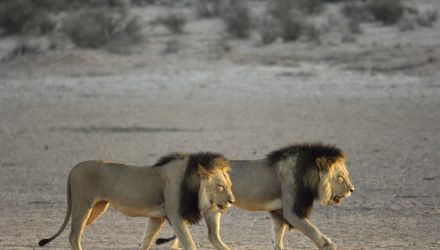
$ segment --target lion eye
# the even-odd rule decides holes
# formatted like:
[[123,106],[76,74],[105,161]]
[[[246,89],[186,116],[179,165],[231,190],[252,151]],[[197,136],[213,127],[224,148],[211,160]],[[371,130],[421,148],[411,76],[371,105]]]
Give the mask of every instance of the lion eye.
[[219,192],[222,192],[224,189],[224,187],[220,185],[218,185],[217,188]]
[[337,178],[337,180],[340,184],[341,183],[344,181],[344,178],[340,176]]

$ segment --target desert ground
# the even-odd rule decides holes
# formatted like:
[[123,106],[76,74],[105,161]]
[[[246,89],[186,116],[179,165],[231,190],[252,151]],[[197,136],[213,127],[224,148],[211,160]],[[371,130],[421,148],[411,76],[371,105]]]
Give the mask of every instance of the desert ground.
[[[160,28],[145,28],[149,40],[136,47],[130,54],[116,54],[105,51],[74,48],[21,56],[0,62],[0,249],[39,249],[37,242],[54,234],[64,219],[66,208],[66,178],[71,168],[78,162],[91,159],[102,159],[132,164],[147,165],[154,163],[160,156],[175,151],[217,151],[232,159],[261,159],[271,151],[295,142],[322,142],[336,145],[345,151],[348,159],[347,163],[356,192],[339,207],[322,207],[316,204],[310,220],[342,249],[440,249],[440,24],[407,32],[375,23],[362,24],[363,32],[351,43],[328,41],[321,43],[300,42],[288,43],[278,42],[265,46],[256,45],[255,39],[227,39],[229,49],[222,51],[222,26],[217,19],[199,19],[188,22],[184,34],[177,37]],[[136,249],[140,243],[147,219],[126,217],[110,207],[106,214],[87,230],[83,237],[83,249]],[[246,250],[272,249],[271,220],[266,213],[244,211],[232,207],[222,218],[222,239],[233,249]],[[298,232],[292,231],[286,234],[285,245],[289,249],[316,249],[312,241]],[[208,241],[205,222],[190,227],[193,238],[200,249],[214,249]],[[70,249],[67,230],[44,249]],[[161,6],[133,9],[147,19],[161,11]],[[15,37],[1,37],[0,52],[5,54],[15,41]],[[163,53],[166,43],[173,39],[178,40],[179,48],[175,53]],[[417,1],[420,5],[440,9],[440,1]],[[164,237],[172,235],[170,227],[166,225],[159,236]],[[170,249],[166,244],[152,249]]]

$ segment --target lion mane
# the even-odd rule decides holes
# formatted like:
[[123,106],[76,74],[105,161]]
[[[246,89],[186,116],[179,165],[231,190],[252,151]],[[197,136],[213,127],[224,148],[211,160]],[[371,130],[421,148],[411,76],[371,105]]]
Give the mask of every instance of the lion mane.
[[201,178],[199,171],[200,167],[209,172],[215,172],[217,169],[230,168],[227,159],[223,155],[209,152],[203,152],[194,154],[190,154],[179,152],[175,152],[161,157],[152,167],[159,167],[167,164],[175,160],[179,160],[187,159],[187,164],[183,179],[181,184],[179,204],[179,214],[190,224],[194,224],[200,221],[202,217],[198,204],[199,204],[199,197],[198,193],[200,188]]
[[[313,206],[314,200],[320,199],[320,200],[328,198],[331,191],[329,179],[325,173],[329,169],[331,165],[337,161],[345,160],[345,154],[338,148],[332,145],[326,145],[319,143],[311,143],[309,144],[297,144],[288,146],[274,151],[268,154],[266,159],[271,167],[275,166],[280,162],[289,158],[297,157],[296,158],[294,181],[295,185],[295,200],[293,206],[293,212],[301,218],[306,218],[310,216]],[[282,211],[274,211],[272,215],[282,218]]]

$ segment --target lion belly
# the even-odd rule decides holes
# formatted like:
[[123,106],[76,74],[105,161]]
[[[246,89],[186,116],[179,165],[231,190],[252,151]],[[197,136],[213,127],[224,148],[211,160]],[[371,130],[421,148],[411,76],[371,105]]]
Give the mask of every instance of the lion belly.
[[125,204],[114,203],[110,202],[111,205],[116,209],[125,215],[133,217],[154,217],[159,218],[167,216],[165,211],[164,206],[146,206],[142,207],[128,206]]

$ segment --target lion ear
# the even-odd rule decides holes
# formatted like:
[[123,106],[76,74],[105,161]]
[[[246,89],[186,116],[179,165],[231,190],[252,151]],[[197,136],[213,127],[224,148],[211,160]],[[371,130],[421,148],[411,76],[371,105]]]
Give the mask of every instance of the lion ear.
[[199,173],[200,177],[205,178],[207,179],[211,177],[212,173],[207,170],[202,166],[199,163],[198,168],[198,175]]
[[329,168],[331,164],[331,162],[325,157],[320,157],[316,159],[316,164],[319,170],[323,171],[327,171]]

